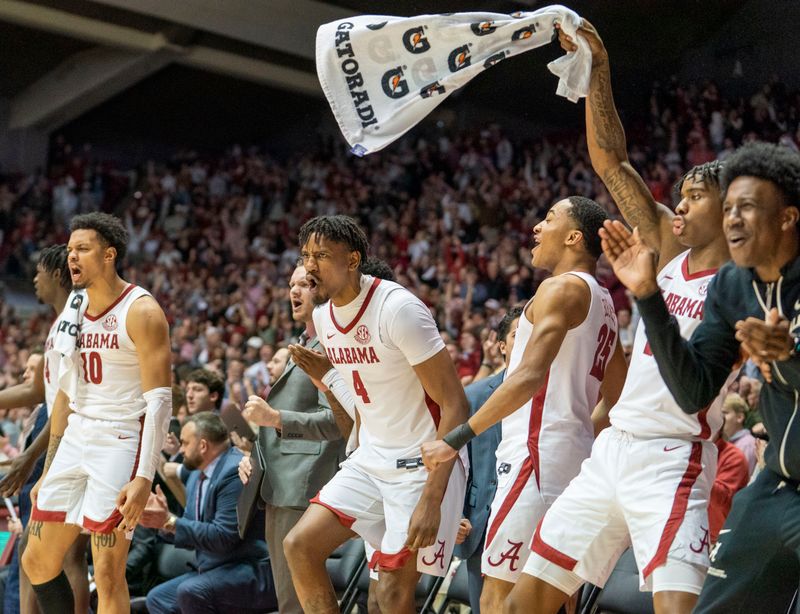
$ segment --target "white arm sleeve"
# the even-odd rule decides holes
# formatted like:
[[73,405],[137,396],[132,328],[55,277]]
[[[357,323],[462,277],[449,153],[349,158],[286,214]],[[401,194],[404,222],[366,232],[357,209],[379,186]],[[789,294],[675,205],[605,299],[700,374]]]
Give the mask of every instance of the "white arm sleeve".
[[172,414],[172,390],[168,387],[159,387],[142,393],[147,405],[145,415],[141,437],[141,447],[138,467],[136,471],[136,477],[143,477],[152,481],[160,460],[161,452]]
[[322,377],[322,382],[331,392],[336,398],[345,410],[350,418],[355,421],[355,402],[350,389],[339,372],[332,368]]

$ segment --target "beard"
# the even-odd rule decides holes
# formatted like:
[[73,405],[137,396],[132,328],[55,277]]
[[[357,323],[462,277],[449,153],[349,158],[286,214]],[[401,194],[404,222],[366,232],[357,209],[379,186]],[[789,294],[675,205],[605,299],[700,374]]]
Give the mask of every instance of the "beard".
[[191,471],[196,470],[199,466],[201,459],[197,458],[191,458],[185,455],[182,463],[185,468]]

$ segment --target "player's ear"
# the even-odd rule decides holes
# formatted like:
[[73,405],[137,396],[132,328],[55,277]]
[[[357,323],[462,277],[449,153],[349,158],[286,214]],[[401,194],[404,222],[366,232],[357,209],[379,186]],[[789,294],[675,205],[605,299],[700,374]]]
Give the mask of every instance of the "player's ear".
[[580,230],[574,229],[569,232],[565,241],[565,244],[570,246],[577,245],[581,243],[583,239],[583,234]]
[[356,251],[352,251],[349,256],[348,271],[355,271],[359,269],[361,261],[360,253]]

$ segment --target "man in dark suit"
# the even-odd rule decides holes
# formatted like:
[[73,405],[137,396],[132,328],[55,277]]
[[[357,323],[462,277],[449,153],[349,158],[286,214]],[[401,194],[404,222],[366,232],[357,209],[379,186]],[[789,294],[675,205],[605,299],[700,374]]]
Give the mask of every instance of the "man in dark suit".
[[[283,540],[308,507],[309,501],[333,476],[344,458],[345,446],[337,421],[342,422],[341,429],[349,433],[349,418],[332,395],[327,398],[318,389],[306,373],[290,360],[282,374],[274,383],[266,400],[256,396],[249,397],[243,416],[260,426],[258,440],[265,462],[265,472],[260,493],[266,504],[266,540],[271,553],[272,570],[281,614],[303,614],[284,555]],[[293,320],[307,324],[299,344],[311,350],[322,351],[313,326],[312,313],[314,306],[312,298],[313,290],[307,280],[305,268],[299,265],[292,274],[289,285]],[[251,469],[249,457],[244,457],[239,475],[246,483]],[[331,404],[335,404],[336,412],[332,411]]]
[[[470,473],[465,502],[464,514],[472,526],[471,532],[462,544],[456,547],[455,555],[465,560],[468,568],[470,605],[473,613],[480,614],[479,605],[483,582],[481,571],[481,559],[489,515],[497,484],[495,452],[501,438],[501,426],[499,422],[473,440],[469,443],[470,465]],[[465,389],[471,415],[475,414],[502,382],[509,363],[517,327],[523,309],[515,307],[508,311],[498,326],[498,340],[499,350],[504,359],[505,367],[502,371],[469,385]]]
[[277,607],[266,545],[263,539],[263,524],[254,521],[243,540],[238,535],[236,505],[243,486],[238,477],[238,466],[243,454],[230,446],[227,430],[219,417],[211,412],[201,412],[188,418],[181,431],[181,450],[184,455],[183,465],[189,469],[187,483],[187,505],[181,518],[169,512],[166,499],[160,488],[151,495],[140,522],[145,527],[160,528],[165,537],[177,547],[195,550],[197,568],[155,587],[147,596],[147,609],[152,614],[166,614],[234,611],[238,613],[271,611]]

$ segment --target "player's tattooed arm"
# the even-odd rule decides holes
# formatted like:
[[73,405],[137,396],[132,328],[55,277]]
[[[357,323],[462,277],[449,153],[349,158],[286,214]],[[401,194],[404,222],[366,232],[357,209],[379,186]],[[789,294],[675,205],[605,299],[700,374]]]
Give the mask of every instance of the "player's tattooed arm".
[[44,468],[45,470],[49,469],[50,465],[51,465],[63,436],[52,433],[49,442]]
[[587,144],[593,169],[599,175],[624,218],[631,227],[638,227],[642,238],[654,249],[662,253],[662,263],[668,262],[677,252],[674,248],[676,242],[672,239],[671,222],[673,215],[669,209],[657,203],[642,178],[629,162],[625,134],[613,97],[610,66],[607,52],[595,29],[585,21],[578,34],[586,39],[592,50],[593,62],[589,94],[586,101],[586,126]]
[[337,427],[340,432],[343,439],[347,441],[354,425],[354,421],[348,414],[335,395],[329,390],[324,394],[329,404],[335,420]]

